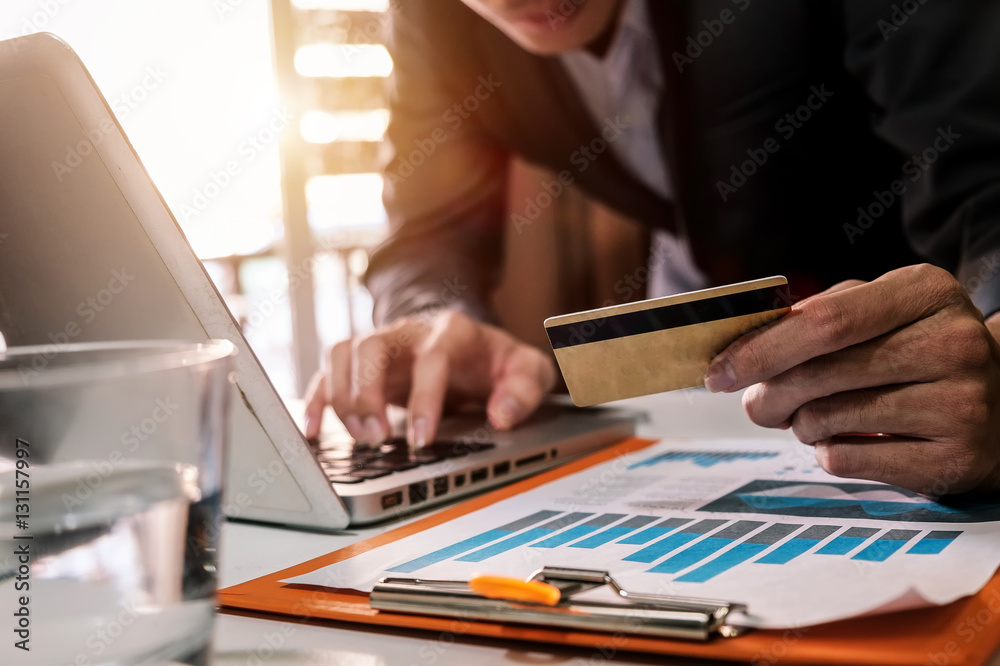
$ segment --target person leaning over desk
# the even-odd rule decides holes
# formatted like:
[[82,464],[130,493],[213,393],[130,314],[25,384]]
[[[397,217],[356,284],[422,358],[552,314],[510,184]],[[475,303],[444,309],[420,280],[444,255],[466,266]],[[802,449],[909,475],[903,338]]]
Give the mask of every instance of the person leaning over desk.
[[[379,441],[387,434],[386,402],[408,406],[407,437],[416,445],[433,438],[447,396],[482,398],[493,426],[508,429],[528,416],[557,381],[551,359],[490,323],[489,296],[497,282],[504,236],[519,219],[504,212],[505,174],[511,154],[543,166],[614,210],[650,226],[670,261],[656,278],[666,293],[784,273],[801,299],[783,319],[737,340],[712,362],[704,383],[713,392],[747,389],[742,402],[753,423],[792,430],[814,448],[819,465],[833,474],[882,481],[933,494],[1000,491],[1000,74],[1000,2],[904,0],[401,0],[392,6],[393,81],[384,198],[390,221],[390,237],[373,253],[366,280],[375,300],[375,333],[334,345],[308,393],[307,436],[316,436],[324,404],[331,404],[355,439]],[[442,287],[459,284],[459,299],[441,308]],[[372,381],[357,381],[358,367],[386,367]],[[846,433],[893,433],[894,438],[835,439]],[[472,112],[460,103],[471,94],[483,102]]]

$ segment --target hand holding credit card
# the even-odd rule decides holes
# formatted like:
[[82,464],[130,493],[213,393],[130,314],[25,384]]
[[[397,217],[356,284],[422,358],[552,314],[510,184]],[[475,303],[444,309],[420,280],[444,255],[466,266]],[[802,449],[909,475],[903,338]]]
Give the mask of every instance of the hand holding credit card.
[[579,406],[588,406],[643,395],[702,385],[710,360],[738,337],[789,312],[791,301],[786,278],[778,276],[653,299],[548,318],[544,324],[558,363],[573,402]]

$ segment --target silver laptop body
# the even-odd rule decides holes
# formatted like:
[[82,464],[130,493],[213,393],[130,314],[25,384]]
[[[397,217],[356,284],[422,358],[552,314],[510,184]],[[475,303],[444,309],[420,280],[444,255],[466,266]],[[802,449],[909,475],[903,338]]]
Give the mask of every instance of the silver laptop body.
[[579,410],[550,404],[524,427],[508,433],[489,432],[480,416],[446,421],[441,436],[458,440],[458,452],[439,461],[360,482],[332,483],[316,454],[328,450],[308,445],[259,363],[85,67],[66,44],[52,35],[38,34],[0,42],[0,329],[9,346],[35,345],[131,339],[229,339],[238,348],[224,511],[230,518],[328,530],[379,520],[523,477],[633,434],[636,414],[619,410]]

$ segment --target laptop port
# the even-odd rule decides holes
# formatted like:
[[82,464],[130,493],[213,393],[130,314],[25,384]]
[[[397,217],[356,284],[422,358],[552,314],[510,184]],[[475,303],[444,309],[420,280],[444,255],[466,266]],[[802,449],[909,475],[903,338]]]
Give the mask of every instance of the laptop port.
[[401,490],[381,496],[381,503],[382,509],[385,510],[402,505],[403,499],[403,494]]
[[514,464],[516,468],[518,468],[538,463],[544,461],[546,458],[546,453],[542,452],[537,454],[516,460]]
[[425,501],[428,497],[428,485],[426,481],[421,481],[421,482],[410,484],[408,491],[410,505],[414,505]]
[[466,482],[466,474],[459,474],[454,477],[454,487],[459,488],[464,486]]
[[435,497],[439,497],[447,493],[449,489],[449,477],[444,476],[433,479],[433,491]]
[[475,483],[483,481],[487,479],[489,471],[488,468],[485,467],[474,470],[470,473],[470,479],[471,483]]
[[509,473],[510,469],[510,461],[504,461],[506,462],[496,463],[493,467],[493,473],[494,477],[500,476]]

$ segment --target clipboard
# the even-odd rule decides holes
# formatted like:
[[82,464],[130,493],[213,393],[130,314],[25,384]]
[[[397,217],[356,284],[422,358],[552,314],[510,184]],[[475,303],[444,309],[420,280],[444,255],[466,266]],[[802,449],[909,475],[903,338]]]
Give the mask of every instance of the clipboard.
[[867,664],[959,666],[985,663],[1000,647],[1000,575],[995,575],[980,592],[947,605],[857,618],[820,625],[779,630],[755,630],[744,635],[703,642],[569,628],[550,627],[374,610],[366,593],[279,582],[345,560],[464,515],[559,478],[654,444],[655,440],[630,438],[612,447],[528,479],[475,498],[399,528],[276,573],[221,590],[218,596],[222,612],[279,614],[290,620],[308,623],[352,623],[443,632],[462,635],[609,650],[738,661],[759,664]]
[[[627,591],[606,571],[546,566],[534,573],[528,585],[540,584],[558,594],[558,602],[548,604],[496,595],[487,596],[474,590],[470,581],[448,581],[390,577],[383,577],[370,593],[370,605],[377,610],[430,615],[511,624],[592,630],[611,634],[626,633],[636,635],[704,641],[717,636],[734,638],[745,630],[729,621],[732,615],[746,610],[746,605],[726,601],[642,594]],[[618,594],[618,602],[576,600],[576,594],[607,585]]]

